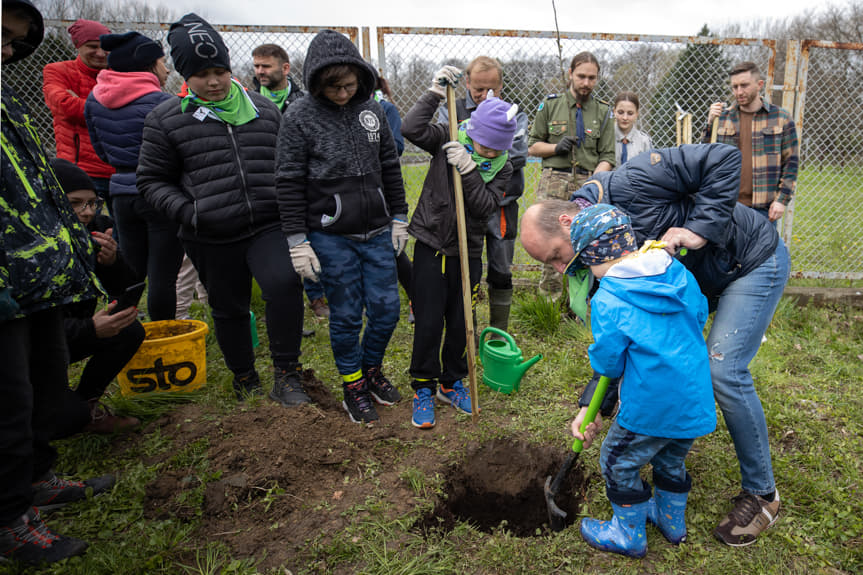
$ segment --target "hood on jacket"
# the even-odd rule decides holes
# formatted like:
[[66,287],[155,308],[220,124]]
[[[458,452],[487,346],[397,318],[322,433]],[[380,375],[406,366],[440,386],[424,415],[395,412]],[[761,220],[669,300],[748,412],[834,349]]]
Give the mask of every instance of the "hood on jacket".
[[310,43],[304,63],[303,74],[303,80],[307,90],[311,90],[315,80],[322,70],[328,66],[342,64],[351,64],[357,66],[360,71],[358,79],[359,86],[356,93],[351,101],[364,101],[370,99],[377,82],[377,73],[374,68],[363,59],[355,45],[346,37],[342,34],[332,30],[321,30]]
[[31,17],[32,21],[27,35],[24,41],[31,47],[30,49],[15,50],[10,58],[2,64],[6,65],[24,59],[33,53],[42,41],[44,36],[44,27],[43,18],[41,14],[31,1],[27,0],[3,0],[2,5],[3,9],[21,9]]
[[[611,267],[601,281],[604,282],[627,281],[627,290],[613,290],[614,294],[628,304],[654,314],[682,312],[686,306],[686,284],[684,277],[688,270],[682,265],[673,265],[674,260],[664,249],[653,249],[625,259]],[[650,276],[654,278],[648,282],[640,282],[636,279]],[[653,276],[664,276],[659,278]]]
[[99,72],[96,85],[92,91],[93,96],[97,102],[110,109],[120,108],[149,93],[162,91],[158,77],[150,72],[122,72],[106,69]]

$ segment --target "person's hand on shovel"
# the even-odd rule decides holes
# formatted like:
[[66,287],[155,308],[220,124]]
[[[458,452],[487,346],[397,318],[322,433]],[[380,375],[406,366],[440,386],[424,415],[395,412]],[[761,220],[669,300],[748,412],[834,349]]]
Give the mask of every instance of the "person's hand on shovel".
[[571,425],[571,432],[573,436],[583,442],[583,449],[589,448],[592,442],[602,429],[602,418],[601,414],[597,413],[594,421],[587,425],[584,434],[581,433],[580,428],[585,418],[588,411],[588,406],[584,406],[580,410],[577,416]]
[[462,71],[453,66],[447,65],[444,66],[436,72],[433,78],[432,84],[429,90],[440,96],[442,98],[446,97],[446,86],[449,85],[456,86],[458,82],[458,79],[462,77]]

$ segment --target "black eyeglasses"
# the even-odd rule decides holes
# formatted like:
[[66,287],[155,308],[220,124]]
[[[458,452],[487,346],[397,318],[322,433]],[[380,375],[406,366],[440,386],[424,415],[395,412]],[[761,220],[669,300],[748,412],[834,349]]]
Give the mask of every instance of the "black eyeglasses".
[[84,202],[79,200],[73,200],[70,202],[73,209],[76,213],[80,213],[84,211],[85,208],[89,208],[96,213],[100,212],[104,204],[104,200],[100,199],[95,199]]

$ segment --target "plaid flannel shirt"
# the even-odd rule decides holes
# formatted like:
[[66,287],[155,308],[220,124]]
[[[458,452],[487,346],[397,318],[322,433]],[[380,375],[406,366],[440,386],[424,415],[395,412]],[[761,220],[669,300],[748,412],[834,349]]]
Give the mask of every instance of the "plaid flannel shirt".
[[[789,205],[796,188],[798,165],[798,140],[795,125],[789,113],[780,107],[768,104],[762,97],[762,105],[755,113],[752,120],[753,185],[752,208],[767,209],[774,200],[785,205]],[[717,133],[717,142],[732,145],[739,148],[739,117],[737,104],[734,103],[720,115]],[[710,140],[710,126],[706,127],[703,140],[707,144]]]

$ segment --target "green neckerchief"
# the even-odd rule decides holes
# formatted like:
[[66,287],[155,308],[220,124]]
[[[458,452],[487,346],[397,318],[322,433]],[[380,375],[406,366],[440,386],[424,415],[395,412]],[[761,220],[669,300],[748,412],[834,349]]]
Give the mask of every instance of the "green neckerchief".
[[471,154],[472,158],[479,168],[479,172],[484,182],[489,183],[503,167],[508,159],[508,152],[504,151],[502,154],[495,158],[487,158],[480,155],[476,152],[472,139],[466,134],[466,127],[469,120],[465,120],[459,124],[458,136],[458,140]]
[[269,90],[266,86],[261,86],[260,93],[268,98],[275,103],[280,110],[282,109],[291,91],[291,84],[289,81],[285,89],[274,91]]
[[209,101],[200,99],[190,88],[188,95],[181,101],[181,109],[184,113],[189,102],[193,102],[199,106],[209,109],[222,121],[235,126],[247,123],[258,117],[258,112],[245,90],[240,84],[232,79],[231,88],[227,97],[220,101]]

